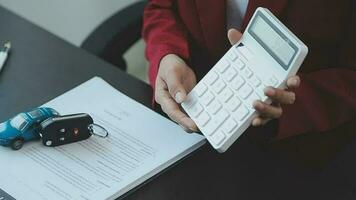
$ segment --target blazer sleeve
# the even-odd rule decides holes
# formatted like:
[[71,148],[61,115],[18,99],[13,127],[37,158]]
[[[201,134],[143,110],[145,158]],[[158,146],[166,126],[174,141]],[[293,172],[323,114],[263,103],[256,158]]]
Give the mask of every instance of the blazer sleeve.
[[284,112],[278,123],[278,133],[277,138],[280,139],[295,135],[312,132],[323,132],[328,131],[353,120],[356,118],[356,71],[349,69],[333,68],[335,69],[327,69],[305,74],[300,74],[301,80],[301,84],[299,88],[295,90],[297,99],[293,105],[288,105],[283,107]]
[[330,131],[344,124],[355,121],[356,117],[356,58],[355,54],[356,38],[356,15],[354,12],[348,27],[340,39],[339,55],[334,55],[338,57],[337,67],[324,69],[308,73],[300,74],[301,80],[301,85],[296,91],[296,101],[294,105],[284,106],[283,110],[284,112],[278,123],[278,132],[277,138],[280,139],[290,136],[305,133]]
[[142,36],[146,43],[146,47],[145,54],[149,62],[149,80],[152,87],[154,88],[160,62],[163,57],[168,54],[175,54],[179,56],[183,59],[187,60],[189,56],[189,49],[186,35],[186,30],[180,21],[178,16],[178,12],[174,0],[150,0],[145,8],[144,13]]

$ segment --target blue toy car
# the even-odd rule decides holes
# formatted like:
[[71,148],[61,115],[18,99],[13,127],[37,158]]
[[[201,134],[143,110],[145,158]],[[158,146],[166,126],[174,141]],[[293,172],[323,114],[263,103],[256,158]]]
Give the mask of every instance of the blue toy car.
[[58,112],[52,108],[43,107],[41,108],[37,108],[31,111],[27,112],[21,113],[10,119],[0,124],[0,145],[5,146],[10,146],[12,149],[17,150],[21,149],[24,143],[25,142],[30,140],[39,139],[40,137],[39,133],[41,128],[40,123],[49,118],[59,116]]

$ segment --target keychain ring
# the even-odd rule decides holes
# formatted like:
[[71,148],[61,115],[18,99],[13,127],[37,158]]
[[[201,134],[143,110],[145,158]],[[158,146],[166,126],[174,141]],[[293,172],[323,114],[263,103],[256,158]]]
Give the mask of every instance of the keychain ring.
[[90,124],[88,127],[88,128],[92,134],[97,136],[99,137],[106,138],[109,134],[109,133],[103,126],[96,124]]

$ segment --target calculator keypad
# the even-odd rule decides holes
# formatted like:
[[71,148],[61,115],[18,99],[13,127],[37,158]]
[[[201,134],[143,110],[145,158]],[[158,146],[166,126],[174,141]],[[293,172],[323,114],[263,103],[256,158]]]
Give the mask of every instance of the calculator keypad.
[[218,101],[213,101],[211,104],[206,107],[206,108],[209,112],[210,113],[215,114],[222,108],[222,104]]
[[197,86],[196,90],[195,90],[198,96],[200,97],[208,90],[208,86],[207,88],[206,84],[203,83],[198,85]]
[[217,80],[213,85],[213,89],[217,94],[221,93],[224,88],[226,87],[226,83],[225,82],[221,80]]
[[210,85],[214,84],[216,80],[218,80],[219,77],[217,73],[213,72],[209,73],[211,72],[209,72],[206,77],[206,82],[209,86]]
[[233,81],[232,80],[231,87],[237,91],[238,90],[244,85],[246,81],[240,76],[236,77]]
[[201,113],[197,119],[197,123],[202,124],[200,125],[204,126],[209,122],[211,118],[209,114],[208,113],[204,111],[202,114]]
[[218,145],[222,143],[226,137],[224,133],[220,131],[219,130],[216,134],[212,135],[212,136],[211,138],[215,145]]
[[231,82],[236,76],[237,75],[237,71],[232,67],[229,67],[223,74],[224,77],[227,82]]
[[209,91],[207,92],[203,95],[202,99],[201,99],[204,105],[207,106],[212,102],[215,97],[213,93]]
[[[255,100],[260,100],[264,101],[268,98],[264,94],[263,90],[267,85],[274,86],[278,85],[278,80],[274,76],[266,80],[261,78],[253,71],[254,67],[247,60],[251,58],[252,54],[246,55],[240,55],[244,53],[231,50],[217,64],[198,84],[188,96],[188,100],[181,105],[197,124],[199,128],[211,143],[217,146],[221,145],[225,142],[238,130],[239,126],[243,124],[248,117],[252,115],[255,111],[252,105]],[[195,102],[191,102],[190,98],[196,98]]]

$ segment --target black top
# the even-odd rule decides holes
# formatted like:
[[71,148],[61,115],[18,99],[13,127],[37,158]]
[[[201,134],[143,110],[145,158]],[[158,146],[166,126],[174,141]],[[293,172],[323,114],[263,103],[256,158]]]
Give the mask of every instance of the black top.
[[[349,145],[331,161],[320,168],[312,168],[300,165],[271,150],[268,144],[261,145],[249,136],[254,134],[246,133],[225,153],[220,155],[207,144],[187,158],[130,194],[124,199],[157,200],[177,200],[242,199],[265,199],[356,199],[356,194],[356,158],[356,145]],[[68,43],[4,9],[0,7],[0,43],[10,40],[13,46],[8,61],[0,75],[0,122],[18,113],[36,107],[50,100],[94,76],[99,76],[103,78],[119,90],[147,106],[150,106],[152,94],[150,87],[144,83],[128,75],[111,65]],[[268,127],[256,130],[248,130],[261,135],[271,131]],[[296,152],[303,149],[295,149]]]

